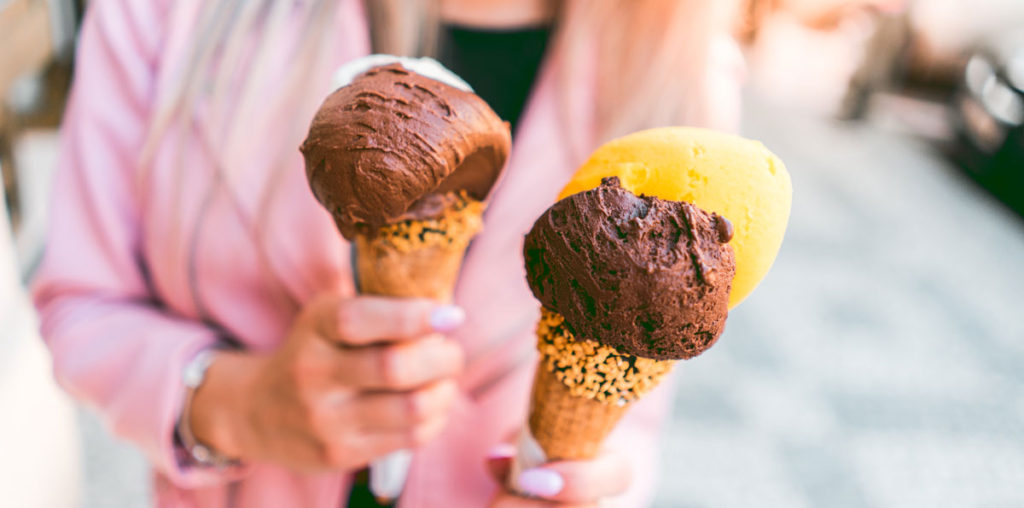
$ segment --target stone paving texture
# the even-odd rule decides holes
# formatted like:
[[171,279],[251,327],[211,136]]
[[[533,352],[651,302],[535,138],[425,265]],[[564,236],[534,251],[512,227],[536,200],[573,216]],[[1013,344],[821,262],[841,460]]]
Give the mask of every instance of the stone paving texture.
[[[1024,506],[1024,222],[989,199],[921,141],[866,125],[849,126],[755,103],[748,106],[745,134],[762,140],[788,164],[796,193],[788,235],[774,268],[758,290],[732,314],[722,341],[703,356],[680,365],[674,418],[663,439],[663,472],[656,508],[807,507],[864,508],[882,507],[1005,508]],[[85,414],[86,508],[141,507],[146,501],[141,458],[125,446],[112,444],[94,418]]]
[[993,202],[922,142],[867,126],[846,126],[752,103],[744,133],[761,140],[785,161],[793,177],[794,205],[786,240],[774,268],[759,289],[731,315],[724,335],[714,349],[679,367],[675,419],[666,435],[658,507],[1024,507],[1024,222]]

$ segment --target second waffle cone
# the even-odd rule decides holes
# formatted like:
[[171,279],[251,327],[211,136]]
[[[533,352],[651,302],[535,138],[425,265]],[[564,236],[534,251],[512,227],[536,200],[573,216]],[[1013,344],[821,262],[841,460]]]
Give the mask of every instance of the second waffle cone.
[[629,407],[625,405],[603,403],[594,399],[573,395],[568,387],[540,364],[537,370],[532,390],[529,423],[531,433],[549,460],[578,460],[593,458],[600,449],[601,444]]
[[628,409],[630,404],[654,388],[670,370],[675,361],[668,360],[659,361],[626,355],[592,341],[575,339],[568,330],[561,315],[548,309],[543,309],[537,329],[538,345],[541,355],[532,389],[529,422],[530,434],[543,451],[547,460],[575,460],[592,458],[599,452],[602,443]]

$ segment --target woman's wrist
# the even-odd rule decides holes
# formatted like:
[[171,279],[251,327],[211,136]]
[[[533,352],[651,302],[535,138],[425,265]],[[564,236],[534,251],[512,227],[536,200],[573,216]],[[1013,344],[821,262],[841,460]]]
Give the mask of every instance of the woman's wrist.
[[193,396],[187,424],[196,440],[219,454],[235,459],[245,459],[250,453],[246,446],[245,404],[250,400],[248,393],[254,375],[258,370],[263,358],[248,353],[229,351],[218,351],[207,369],[203,382],[197,387]]

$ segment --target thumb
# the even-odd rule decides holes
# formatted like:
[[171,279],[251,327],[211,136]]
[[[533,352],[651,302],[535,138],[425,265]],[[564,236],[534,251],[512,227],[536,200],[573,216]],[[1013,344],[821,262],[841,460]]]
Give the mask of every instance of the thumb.
[[499,485],[505,486],[511,468],[516,449],[513,445],[505,443],[496,446],[489,452],[486,461],[487,470]]

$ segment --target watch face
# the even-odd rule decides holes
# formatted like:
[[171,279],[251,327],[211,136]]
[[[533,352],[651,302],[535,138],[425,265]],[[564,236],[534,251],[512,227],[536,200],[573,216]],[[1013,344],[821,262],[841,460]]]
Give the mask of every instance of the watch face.
[[192,454],[194,459],[203,464],[207,464],[211,462],[211,455],[208,449],[204,446],[200,444],[196,443],[192,448]]

